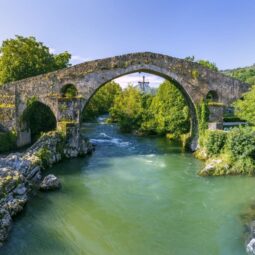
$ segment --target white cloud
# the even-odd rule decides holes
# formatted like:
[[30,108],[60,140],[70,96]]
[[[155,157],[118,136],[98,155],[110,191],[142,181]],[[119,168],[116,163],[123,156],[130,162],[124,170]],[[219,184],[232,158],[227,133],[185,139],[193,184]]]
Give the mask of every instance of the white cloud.
[[71,59],[71,63],[73,64],[77,64],[88,61],[91,59],[89,58],[85,58],[81,56],[77,55],[72,55]]
[[135,74],[131,74],[120,77],[116,79],[115,78],[115,82],[119,83],[121,86],[122,87],[124,88],[128,86],[128,84],[132,83],[133,85],[137,85],[138,83],[138,81],[142,81],[144,75],[145,77],[145,81],[148,81],[150,86],[153,87],[158,87],[164,80],[164,79],[158,76],[146,73],[133,73]]

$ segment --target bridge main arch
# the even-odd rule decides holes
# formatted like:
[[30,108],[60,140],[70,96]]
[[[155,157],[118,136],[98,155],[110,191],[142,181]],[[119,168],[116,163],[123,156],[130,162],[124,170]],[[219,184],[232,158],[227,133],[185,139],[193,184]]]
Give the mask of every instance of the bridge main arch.
[[[189,93],[187,88],[188,84],[181,84],[182,81],[184,83],[182,79],[173,73],[166,69],[162,68],[153,65],[147,64],[149,65],[132,65],[126,68],[120,69],[115,71],[111,70],[100,72],[97,78],[97,83],[94,79],[94,88],[96,89],[90,91],[90,93],[86,93],[87,97],[85,102],[81,111],[86,107],[90,100],[99,89],[109,82],[117,78],[130,74],[134,73],[141,72],[152,74],[160,77],[170,81],[179,89],[188,105],[191,117],[191,136],[192,138],[190,146],[192,150],[195,150],[197,146],[198,134],[198,120],[196,112],[196,108],[195,103]],[[81,93],[83,93],[82,84],[78,88]]]

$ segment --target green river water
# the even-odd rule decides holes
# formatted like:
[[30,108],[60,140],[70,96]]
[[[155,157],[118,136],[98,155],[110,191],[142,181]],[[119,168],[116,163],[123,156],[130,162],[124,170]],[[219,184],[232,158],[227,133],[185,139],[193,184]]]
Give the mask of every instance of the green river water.
[[244,229],[240,220],[240,215],[255,199],[255,179],[247,177],[226,177],[206,178],[197,176],[196,172],[204,165],[190,154],[181,152],[179,147],[173,145],[164,138],[143,138],[119,133],[115,126],[101,123],[97,124],[87,124],[84,131],[96,145],[96,151],[89,157],[65,161],[53,167],[50,171],[60,177],[63,186],[60,191],[48,193],[40,193],[30,201],[24,212],[16,219],[8,241],[4,248],[0,249],[0,255],[42,255],[47,254],[92,255],[245,255],[243,236]]

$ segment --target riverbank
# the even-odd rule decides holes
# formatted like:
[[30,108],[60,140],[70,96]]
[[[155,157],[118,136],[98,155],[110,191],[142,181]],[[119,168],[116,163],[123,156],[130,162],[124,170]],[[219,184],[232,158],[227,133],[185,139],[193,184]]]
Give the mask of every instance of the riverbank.
[[65,139],[61,133],[53,131],[43,135],[34,145],[33,145],[23,153],[13,153],[7,156],[0,158],[0,245],[1,247],[7,238],[12,225],[13,218],[20,213],[31,196],[39,189],[43,179],[43,170],[48,168],[66,158],[71,158],[86,155],[92,153],[93,147],[86,139],[82,139],[78,147],[72,147]]
[[205,160],[205,167],[197,173],[201,176],[217,176],[238,175],[242,175],[255,176],[255,132],[253,127],[245,126],[247,127],[242,127],[234,128],[230,131],[212,130],[208,130],[204,131],[204,134],[200,134],[199,143],[199,148],[194,154],[195,157],[201,160]]

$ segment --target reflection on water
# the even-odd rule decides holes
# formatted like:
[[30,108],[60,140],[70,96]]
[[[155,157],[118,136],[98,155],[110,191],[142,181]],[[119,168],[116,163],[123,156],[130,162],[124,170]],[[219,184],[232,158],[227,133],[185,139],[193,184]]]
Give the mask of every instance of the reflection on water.
[[144,138],[121,134],[114,125],[104,124],[101,120],[100,124],[87,124],[84,128],[84,132],[96,146],[96,152],[90,157],[65,161],[49,170],[59,176],[63,185],[62,191],[44,194],[40,193],[29,204],[25,211],[16,221],[10,238],[6,246],[0,250],[1,255],[59,254],[110,255],[214,255],[244,255],[244,250],[242,236],[242,227],[239,217],[242,210],[255,199],[253,178],[243,177],[201,178],[196,175],[197,170],[203,165],[189,154],[182,153],[179,147],[170,143],[162,138]]

